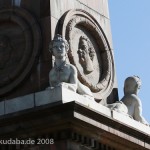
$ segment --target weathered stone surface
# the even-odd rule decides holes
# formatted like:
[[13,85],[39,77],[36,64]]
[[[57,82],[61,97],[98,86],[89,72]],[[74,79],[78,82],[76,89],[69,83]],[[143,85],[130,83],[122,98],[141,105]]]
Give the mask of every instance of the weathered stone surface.
[[[50,32],[51,34],[50,21],[50,16],[46,17],[45,17],[40,20],[40,23],[42,30],[43,42],[42,40],[43,44],[43,50],[41,52],[40,58],[40,62],[43,63],[47,62],[48,64],[52,63],[49,61],[51,60],[51,56],[48,50],[49,44],[51,40],[51,36]],[[50,68],[52,67],[47,67]]]
[[41,0],[31,0],[33,1],[27,0],[21,0],[20,5],[22,7],[26,9],[30,10],[30,12],[32,12],[38,17],[40,17],[40,12],[41,4]]
[[40,29],[38,24],[35,19],[29,12],[24,9],[20,8],[14,8],[16,9],[10,8],[12,9],[1,9],[0,14],[0,28],[2,32],[0,34],[0,41],[5,45],[0,47],[1,51],[0,56],[0,79],[1,77],[0,86],[0,95],[3,95],[11,91],[23,81],[27,75],[31,70],[36,59],[38,55],[40,47],[41,39]]
[[124,114],[125,116],[132,117],[133,119],[146,125],[149,126],[149,124],[142,115],[142,106],[140,98],[138,97],[138,93],[141,86],[141,79],[137,76],[133,76],[126,78],[126,79],[124,83],[124,94],[123,98],[119,101],[116,102],[112,104],[107,104],[107,107],[120,113]]
[[51,38],[52,40],[55,34],[55,32],[54,32],[56,29],[56,24],[58,23],[58,19],[52,16],[51,17],[51,24],[52,22],[51,29]]
[[129,118],[129,117],[115,111],[112,111],[112,118],[121,122],[127,125],[128,126],[130,126],[136,129],[137,130],[139,130],[145,133],[145,134],[149,134],[150,136],[150,127],[143,124],[134,120],[134,119]]
[[[104,27],[101,28],[108,28],[102,30],[107,30],[105,33],[108,38],[108,34],[110,34],[110,38],[111,36],[109,25],[109,21],[107,5],[107,1],[102,0],[98,1],[99,0],[94,0],[94,3],[89,0],[65,0],[61,1],[59,0],[55,1],[51,0],[52,1],[46,0],[42,1],[38,0],[37,1],[33,0],[32,1],[28,0],[17,0],[13,1],[9,0],[1,0],[0,3],[1,3],[0,7],[5,8],[5,9],[10,7],[15,6],[21,7],[25,9],[40,23],[42,39],[41,41],[43,42],[41,47],[40,58],[36,57],[35,63],[32,70],[28,74],[28,75],[24,80],[24,82],[21,82],[20,86],[16,87],[16,89],[5,96],[5,99],[9,99],[38,91],[43,90],[48,86],[48,78],[44,76],[49,70],[52,66],[52,60],[51,55],[48,54],[47,51],[49,41],[53,38],[56,30],[58,21],[63,14],[67,11],[71,9],[81,9],[86,11],[93,15],[96,20]],[[22,14],[26,21],[28,17],[30,21],[30,22],[33,26],[32,25],[32,30],[36,26],[34,21],[28,15]],[[23,41],[14,45],[20,49],[20,50],[24,48],[24,42]],[[14,32],[18,33],[18,32],[14,27]],[[26,27],[22,27],[24,28],[22,29],[26,31]],[[34,35],[38,38],[37,34]],[[4,97],[2,97],[1,99],[2,101]],[[12,29],[8,27],[7,29]],[[3,28],[2,31],[4,31]],[[58,9],[53,9],[56,8]],[[13,16],[12,19],[14,18]],[[35,49],[37,48],[36,46]]]
[[59,88],[55,88],[50,90],[47,89],[47,90],[35,93],[35,106],[39,106],[52,103],[55,102],[61,101],[62,97],[62,92],[61,87],[57,87]]
[[[50,3],[51,12],[51,16],[57,19],[59,19],[63,14],[65,12],[71,9],[81,9],[86,11],[90,13],[91,15],[95,17],[95,18],[102,27],[107,37],[109,42],[112,48],[112,39],[111,34],[110,23],[108,9],[108,2],[105,0],[94,0],[94,2],[89,0],[72,0],[74,1],[67,0],[61,1],[57,0],[55,1],[51,0]],[[53,29],[56,25],[56,23],[51,20],[52,26]],[[53,35],[53,33],[51,34]],[[53,38],[53,36],[51,37]],[[53,9],[54,8],[56,9]],[[53,31],[54,33],[54,30]]]
[[[104,34],[99,25],[95,20],[89,13],[84,11],[85,10],[71,10],[66,13],[66,16],[62,19],[58,25],[59,32],[69,41],[70,49],[68,54],[69,60],[71,64],[75,65],[78,70],[78,77],[81,82],[85,85],[89,87],[93,94],[96,99],[106,99],[110,94],[112,91],[114,80],[114,68],[112,61],[113,59],[113,55],[107,42]],[[80,47],[83,46],[83,45],[81,41],[81,37],[84,37],[88,44],[88,50],[87,55],[86,55],[85,48],[83,52],[83,49]],[[83,56],[82,58],[81,55],[85,55],[86,59],[83,60]],[[89,62],[90,64],[90,68],[92,68],[92,70],[88,71],[89,69]],[[88,70],[84,68],[87,68],[88,65]],[[87,61],[88,57],[90,59]],[[90,54],[88,54],[89,51]]]
[[0,102],[0,116],[3,115],[4,115],[4,101]]
[[[69,2],[71,1],[64,0],[63,2],[57,1],[50,1],[51,11],[51,31],[52,39],[54,35],[54,34],[57,30],[56,26],[58,22],[58,21],[62,16],[64,13],[71,9],[82,9],[82,10],[87,12],[91,15],[95,17],[94,18],[102,28],[109,42],[111,48],[110,50],[113,57],[112,47],[112,43],[110,25],[110,21],[108,15],[108,6],[107,1],[95,1],[95,3],[88,1],[82,1],[76,0]],[[100,95],[94,94],[101,99],[108,97],[106,93],[108,92],[109,93],[109,90],[106,90],[107,92],[102,92]],[[66,21],[68,18],[68,23],[70,19],[71,21],[73,15],[71,16],[72,15],[66,17]],[[113,86],[112,85],[109,87],[115,87],[113,88],[117,87],[117,83],[115,82]],[[85,82],[86,80],[86,85],[92,85],[94,87],[91,83],[89,84],[85,78],[84,79]],[[78,48],[74,49],[72,47],[72,45],[71,47],[71,51],[73,52]],[[116,81],[116,78],[116,77],[114,72],[114,80],[112,81],[115,81]],[[84,77],[84,75],[80,73],[79,77]],[[77,40],[75,39],[72,40],[75,42],[77,46]],[[102,11],[102,10],[106,10],[105,15],[104,14]],[[64,36],[68,34],[63,31],[64,32],[63,35]],[[115,97],[112,98],[117,100],[117,97],[113,96]],[[67,24],[63,23],[64,27],[66,25],[67,27]],[[98,2],[100,5],[95,6]],[[52,8],[57,8],[58,10],[59,11],[55,11],[57,10]],[[72,30],[71,27],[70,29],[66,29],[68,30]],[[91,78],[89,77],[90,79],[94,79],[91,77]],[[92,27],[88,27],[88,28],[89,29]],[[100,38],[98,39],[102,39],[104,38]],[[73,57],[71,57],[70,62],[72,58]],[[115,67],[111,67],[109,68],[113,68]],[[90,35],[90,32],[88,29],[89,32]],[[73,37],[78,37],[76,36],[75,36]],[[71,39],[68,40],[71,41]],[[103,49],[101,48],[100,48],[98,49]],[[98,58],[100,58],[99,55]],[[75,62],[75,60],[72,61]],[[78,70],[80,70],[79,67]],[[96,73],[95,73],[96,75],[98,74]],[[108,79],[109,78],[105,79],[108,80]],[[107,85],[105,84],[104,84],[102,85]],[[78,13],[76,16],[77,17]],[[64,2],[64,6],[63,4]],[[73,26],[72,28],[74,28]],[[97,39],[96,41],[98,41]],[[103,102],[102,100],[101,102]],[[66,4],[68,5],[65,5]],[[65,15],[63,16],[64,17]],[[81,30],[82,32],[82,29]],[[95,37],[95,34],[94,35]],[[76,59],[76,56],[75,57]]]
[[[80,95],[75,92],[72,91],[68,89],[65,86],[61,85],[63,86],[56,87],[52,89],[50,89],[50,88],[40,92],[35,93],[35,105],[38,106],[52,103],[56,102],[65,103],[73,101],[81,102],[83,104],[89,107],[94,108],[96,103],[97,102],[92,102],[93,99],[91,97],[85,96]],[[109,110],[109,109],[105,107],[106,109],[103,110]],[[98,103],[97,106],[99,106]],[[104,107],[103,105],[102,107]],[[101,109],[101,106],[100,107]],[[105,114],[105,111],[104,112]]]
[[[4,75],[1,75],[1,82],[6,82],[6,79],[11,80],[11,83],[17,85],[15,89],[4,97],[4,95],[0,96],[0,100],[7,99],[11,99],[17,97],[37,91],[45,89],[48,85],[47,86],[48,80],[48,78],[43,79],[42,72],[43,71],[45,75],[47,70],[49,73],[49,68],[51,68],[51,60],[49,56],[48,56],[46,52],[47,50],[48,44],[51,38],[50,23],[50,11],[49,6],[50,8],[49,0],[42,1],[40,0],[31,0],[33,1],[27,0],[0,0],[0,5],[1,11],[3,8],[3,12],[7,12],[7,15],[3,14],[0,14],[0,22],[2,22],[0,26],[1,32],[2,30],[1,34],[7,33],[5,34],[9,36],[10,37],[13,49],[12,53],[14,54],[15,52],[15,57],[13,57],[13,63],[9,63],[5,69],[5,73],[2,73],[2,69],[0,72]],[[33,59],[34,67],[31,63],[29,66],[32,67],[32,71],[30,70],[27,74],[29,75],[24,79],[23,80],[24,82],[19,83],[19,88],[17,82],[13,82],[13,74],[16,73],[18,81],[21,78],[19,73],[18,75],[17,72],[19,67],[20,68],[21,64],[24,65],[24,69],[25,71],[25,66],[27,67],[28,66],[23,63],[23,61],[26,60],[21,58],[20,53],[22,53],[24,57],[27,56],[27,52],[31,50],[29,46],[29,45],[34,47],[34,55],[33,57],[31,53],[29,58]],[[40,43],[44,41],[43,46],[44,44],[43,48],[40,59],[39,58],[38,56],[39,52],[36,56],[36,50],[39,48],[35,45]],[[39,42],[39,38],[38,34],[39,30],[36,29],[37,24],[35,23],[40,23],[40,30],[41,28],[40,33],[42,33],[42,37],[40,34],[40,40]],[[14,63],[16,59],[16,56],[18,62],[14,70]],[[11,88],[6,87],[3,93],[5,93],[6,89],[10,91],[13,89]],[[14,71],[8,71],[9,75],[7,75],[6,69],[8,70],[8,68]],[[23,70],[22,69],[22,73],[24,77],[26,73]],[[2,76],[10,76],[4,80]],[[12,9],[15,13],[8,13],[9,10],[11,12]],[[23,60],[22,63],[19,63],[19,60]],[[43,68],[41,62],[45,64]],[[34,62],[34,56],[37,57],[36,58]],[[29,40],[25,41],[25,39],[26,38]],[[19,10],[20,8],[21,12],[20,14]],[[3,23],[8,21],[9,19],[8,23]],[[42,48],[40,44],[40,49]],[[26,46],[28,48],[25,50]],[[34,43],[32,40],[34,40],[35,39]],[[23,35],[21,38],[21,34]],[[24,53],[22,52],[26,52],[26,54]],[[28,59],[28,63],[30,63],[29,61]],[[0,90],[2,87],[1,85]],[[23,12],[26,11],[26,13]],[[38,42],[36,42],[37,39]]]
[[[89,97],[80,95],[74,92],[69,90],[65,87],[58,87],[53,89],[49,89],[39,92],[35,93],[35,106],[42,106],[48,104],[52,104],[56,102],[62,103],[64,104],[69,102],[74,101],[79,104],[83,106],[88,109],[90,109],[96,111],[96,112],[104,115],[104,116],[112,118],[117,121],[124,124],[129,127],[134,128],[134,129],[140,131],[138,132],[142,132],[147,135],[150,135],[150,129],[149,127],[130,118],[129,117],[119,113],[115,111],[112,111],[108,108],[102,105],[97,103],[91,99]],[[22,97],[16,98],[11,100],[5,101],[5,114],[17,112],[23,110],[31,108],[35,107],[34,106],[34,94],[33,94]],[[3,115],[4,113],[4,101],[0,103],[1,111],[1,115]],[[111,130],[107,128],[107,129],[103,126],[104,129],[108,130],[112,131]],[[76,114],[79,118],[80,118],[80,114]],[[139,141],[140,144],[143,145],[144,144]]]
[[[54,145],[48,145],[51,147],[59,150],[60,143],[57,142],[62,142],[63,145],[67,142],[64,140],[70,141],[70,140],[74,143],[68,143],[70,147],[74,145],[78,149],[80,150],[84,148],[103,148],[120,150],[124,150],[127,148],[132,150],[134,149],[139,150],[143,148],[143,150],[149,149],[150,140],[148,142],[149,135],[144,133],[143,132],[114,119],[112,119],[108,116],[103,114],[88,107],[83,104],[76,102],[71,102],[63,104],[58,103],[54,105],[53,104],[45,106],[39,107],[35,109],[20,114],[18,113],[14,114],[13,116],[7,115],[8,117],[3,122],[0,127],[0,138],[4,138],[4,134],[6,139],[12,137],[22,137],[26,139],[30,138],[36,139],[41,137],[54,139]],[[32,148],[34,148],[39,145],[32,145]],[[0,122],[2,119],[0,117]],[[41,148],[46,148],[45,146]]]
[[143,144],[145,144],[145,148],[150,149],[150,144],[146,143]]
[[12,1],[10,0],[1,0],[0,3],[0,8],[10,8],[12,5]]
[[[92,99],[86,96],[82,96],[63,87],[59,87],[52,90],[48,89],[44,90],[48,85],[48,72],[52,66],[52,60],[51,55],[48,54],[48,42],[54,37],[55,31],[58,31],[56,26],[60,17],[70,9],[81,9],[92,15],[102,28],[107,38],[110,48],[110,52],[112,49],[112,43],[108,10],[108,4],[107,0],[43,0],[0,0],[0,8],[8,8],[16,6],[23,7],[31,13],[40,24],[42,34],[42,39],[43,41],[41,49],[40,56],[36,55],[36,60],[34,63],[34,68],[28,72],[24,82],[20,82],[20,86],[4,97],[1,97],[1,100],[7,99],[4,101],[0,102],[0,122],[2,122],[0,128],[0,135],[1,139],[8,136],[28,138],[28,136],[32,136],[33,138],[40,137],[56,137],[60,141],[55,140],[55,145],[43,145],[37,146],[29,145],[30,149],[37,149],[64,150],[69,149],[76,150],[105,149],[112,150],[117,149],[121,150],[130,149],[134,149],[138,150],[143,149],[150,149],[149,144],[149,128],[129,118],[120,116],[120,115],[97,103]],[[24,49],[24,42],[16,42],[15,46],[19,49],[17,53],[21,52],[21,45]],[[35,22],[30,19],[32,25],[31,29],[36,27]],[[29,32],[28,28],[22,26],[23,32]],[[17,34],[20,33],[15,27],[12,31]],[[5,26],[0,28],[3,33],[7,26]],[[37,93],[19,97],[18,96],[27,94],[37,92]],[[8,26],[6,32],[8,35],[10,29]],[[18,148],[9,146],[10,149],[20,149]],[[26,150],[28,146],[20,145]],[[38,35],[37,31],[34,31],[35,37]],[[8,75],[8,79],[12,80],[12,76]],[[67,131],[67,133],[61,133],[60,130]],[[70,137],[75,133],[74,140]],[[31,18],[27,15],[24,15],[25,18]],[[4,120],[4,111],[7,116]],[[116,82],[114,82],[114,87],[117,87]],[[114,81],[116,81],[116,77],[114,74]],[[16,24],[11,23],[11,27]],[[17,112],[24,110],[22,113]],[[11,19],[15,19],[14,15]],[[17,40],[21,40],[18,36]],[[27,42],[31,42],[30,38]],[[1,81],[5,82],[5,78]],[[114,99],[113,95],[110,99]],[[58,104],[63,103],[63,106]],[[1,18],[5,17],[3,14]],[[56,108],[52,106],[57,105]],[[13,115],[10,113],[16,113]]]
[[106,107],[100,104],[99,104],[92,100],[87,98],[86,100],[86,96],[84,99],[84,97],[79,95],[79,98],[75,100],[77,103],[81,104],[85,107],[89,108],[98,112],[99,113],[100,113],[109,117],[111,117],[111,111]]
[[27,96],[20,97],[5,101],[5,114],[13,113],[16,112],[27,109],[35,107],[34,106],[34,94],[29,94],[31,95],[25,95]]

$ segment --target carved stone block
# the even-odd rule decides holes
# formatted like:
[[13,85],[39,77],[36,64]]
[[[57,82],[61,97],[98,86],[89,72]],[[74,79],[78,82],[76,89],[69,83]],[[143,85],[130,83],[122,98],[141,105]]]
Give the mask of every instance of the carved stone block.
[[28,95],[25,96],[21,97],[20,97],[5,101],[5,114],[13,113],[14,112],[21,111],[27,109],[33,108],[34,106],[34,95],[32,94]]

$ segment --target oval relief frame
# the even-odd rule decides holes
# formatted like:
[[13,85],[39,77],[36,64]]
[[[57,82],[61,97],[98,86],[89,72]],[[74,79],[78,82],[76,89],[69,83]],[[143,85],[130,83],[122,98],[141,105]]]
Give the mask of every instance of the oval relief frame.
[[[114,80],[114,70],[113,57],[112,52],[106,37],[102,29],[96,20],[90,14],[83,10],[69,10],[60,20],[58,26],[58,33],[62,35],[69,43],[70,48],[69,50],[68,57],[71,64],[75,65],[78,71],[78,77],[81,82],[85,85],[89,87],[93,93],[94,97],[97,99],[103,99],[109,96],[113,88]],[[95,43],[92,45],[96,45],[95,49],[97,57],[98,57],[99,68],[100,75],[99,76],[98,83],[94,84],[88,80],[84,74],[82,72],[75,57],[77,57],[74,52],[77,47],[77,45],[75,49],[74,43],[77,43],[75,39],[75,37],[80,36],[77,34],[85,35],[91,43]],[[94,78],[94,74],[93,77],[91,78]]]

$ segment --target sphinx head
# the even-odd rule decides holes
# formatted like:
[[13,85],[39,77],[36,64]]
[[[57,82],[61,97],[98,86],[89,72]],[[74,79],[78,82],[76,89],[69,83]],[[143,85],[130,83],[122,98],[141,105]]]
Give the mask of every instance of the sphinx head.
[[137,76],[133,76],[126,78],[126,79],[124,83],[124,94],[137,94],[141,86],[141,79]]

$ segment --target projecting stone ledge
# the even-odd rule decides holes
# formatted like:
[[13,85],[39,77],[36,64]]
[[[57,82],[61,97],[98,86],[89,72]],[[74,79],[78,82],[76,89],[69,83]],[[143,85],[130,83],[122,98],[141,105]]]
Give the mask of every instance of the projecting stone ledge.
[[[1,125],[0,128],[0,137],[1,139],[10,137],[29,138],[27,137],[35,138],[35,136],[44,136],[48,134],[53,135],[60,134],[59,131],[65,131],[69,129],[66,134],[67,139],[72,140],[76,143],[77,142],[84,145],[83,143],[90,145],[92,140],[94,145],[95,149],[97,149],[98,145],[105,145],[113,150],[137,149],[150,149],[150,129],[149,127],[134,120],[124,115],[114,111],[112,111],[106,107],[95,102],[89,97],[85,97],[69,90],[65,88],[59,87],[58,88],[51,90],[50,89],[26,96],[17,98],[0,103],[5,106],[4,112],[2,114],[0,118]],[[90,143],[86,142],[89,138]]]
[[[69,102],[64,104],[56,103],[58,102],[47,105],[45,105],[36,108],[29,111],[25,111],[11,115],[6,115],[0,118],[1,123],[0,130],[0,139],[8,139],[12,138],[25,139],[31,138],[34,139],[43,137],[54,138],[55,144],[50,146],[49,144],[50,150],[60,150],[59,147],[61,144],[65,147],[61,150],[82,150],[81,147],[85,150],[90,150],[103,148],[102,150],[106,148],[110,150],[126,150],[124,149],[131,150],[143,150],[150,149],[150,140],[149,135],[142,132],[117,120],[113,119],[110,115],[106,114],[106,115],[100,112],[82,104],[74,101],[75,102]],[[104,106],[100,108],[106,111]]]
[[129,117],[125,115],[112,110],[102,105],[97,103],[90,97],[84,96],[85,95],[80,95],[76,93],[71,91],[64,87],[56,87],[58,88],[50,89],[52,90],[48,89],[46,90],[41,92],[35,93],[35,105],[38,106],[39,106],[56,102],[66,103],[69,102],[74,101],[79,104],[92,110],[102,114],[108,117],[110,117],[126,125],[136,129],[143,132],[144,133],[150,135],[150,127],[143,124],[134,120]]

